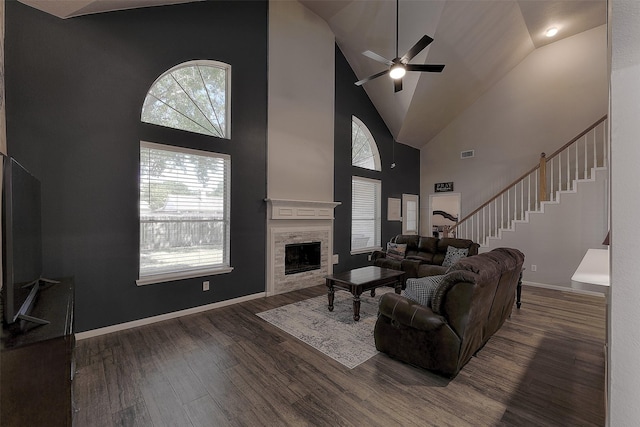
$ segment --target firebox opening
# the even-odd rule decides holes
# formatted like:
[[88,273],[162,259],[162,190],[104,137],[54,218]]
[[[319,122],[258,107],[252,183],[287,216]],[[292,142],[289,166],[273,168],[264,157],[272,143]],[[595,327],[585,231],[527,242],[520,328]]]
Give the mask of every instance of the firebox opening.
[[319,269],[321,268],[321,242],[312,242],[308,243],[285,244],[285,275],[294,274],[307,271]]

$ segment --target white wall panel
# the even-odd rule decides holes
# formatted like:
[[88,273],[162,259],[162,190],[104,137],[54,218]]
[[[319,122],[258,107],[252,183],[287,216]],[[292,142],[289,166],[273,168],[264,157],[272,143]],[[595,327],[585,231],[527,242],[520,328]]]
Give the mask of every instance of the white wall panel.
[[333,201],[334,159],[334,102],[335,72],[335,38],[327,23],[296,1],[271,0],[269,4],[269,88],[268,111],[268,174],[267,193],[269,198],[302,200]]

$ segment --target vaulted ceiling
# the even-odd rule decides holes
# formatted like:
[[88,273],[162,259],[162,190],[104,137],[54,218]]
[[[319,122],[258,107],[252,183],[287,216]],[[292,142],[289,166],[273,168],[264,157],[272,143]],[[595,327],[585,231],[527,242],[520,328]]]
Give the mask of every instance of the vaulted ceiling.
[[[545,45],[606,23],[606,0],[399,0],[398,50],[401,55],[426,33],[435,40],[410,63],[446,64],[442,74],[409,72],[404,79],[402,92],[394,93],[393,84],[387,76],[370,81],[363,86],[397,141],[419,148],[427,143],[460,113],[534,50]],[[336,41],[359,79],[383,70],[385,66],[362,55],[363,51],[370,50],[390,59],[395,58],[395,24],[396,2],[392,0],[299,0],[306,6],[327,21],[336,36]],[[551,26],[557,27],[559,31],[555,38],[547,38],[544,33]]]
[[[403,90],[395,94],[390,78],[384,76],[364,84],[364,88],[397,141],[418,148],[427,143],[479,97],[535,49],[606,23],[607,0],[399,0],[398,50],[401,56],[425,34],[435,40],[410,63],[446,64],[442,73],[426,73],[408,72],[403,81]],[[363,51],[370,50],[388,59],[395,58],[396,42],[396,0],[298,0],[326,21],[336,36],[336,41],[359,80],[383,70],[384,65],[362,55]],[[24,3],[63,18],[112,10],[187,2],[192,0],[20,0]],[[552,25],[560,30],[554,38],[547,38],[544,33]]]

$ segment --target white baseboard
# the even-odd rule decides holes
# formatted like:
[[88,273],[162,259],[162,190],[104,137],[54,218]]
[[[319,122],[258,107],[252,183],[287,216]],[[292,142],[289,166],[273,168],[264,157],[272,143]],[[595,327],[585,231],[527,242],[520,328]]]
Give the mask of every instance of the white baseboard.
[[201,306],[164,314],[128,322],[82,332],[75,334],[76,340],[81,340],[106,334],[150,324],[183,316],[194,314],[243,302],[259,298],[266,297],[266,293],[263,292]]
[[601,292],[592,291],[583,289],[575,288],[568,286],[553,285],[535,282],[523,281],[522,284],[526,286],[529,286],[543,288],[561,291],[571,292],[576,293],[603,297],[607,296]]

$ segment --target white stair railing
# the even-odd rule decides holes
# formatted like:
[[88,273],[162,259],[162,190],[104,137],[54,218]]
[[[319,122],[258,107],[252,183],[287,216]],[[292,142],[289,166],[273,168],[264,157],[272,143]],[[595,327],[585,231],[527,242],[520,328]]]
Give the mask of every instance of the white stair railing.
[[538,164],[493,197],[451,227],[448,234],[461,238],[470,239],[485,246],[489,237],[499,237],[501,230],[509,230],[513,228],[514,222],[526,220],[529,212],[540,211],[542,202],[557,201],[559,191],[574,191],[576,180],[593,179],[594,168],[608,167],[608,123],[606,115],[548,157],[542,153]]

